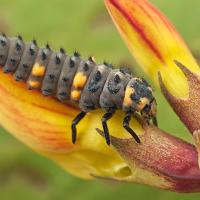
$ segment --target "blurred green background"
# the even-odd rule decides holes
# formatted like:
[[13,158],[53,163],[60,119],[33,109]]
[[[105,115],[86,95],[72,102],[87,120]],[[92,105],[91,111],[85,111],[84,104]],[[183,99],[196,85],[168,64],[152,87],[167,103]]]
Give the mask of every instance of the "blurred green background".
[[[135,73],[145,77],[126,48],[108,15],[104,5],[103,0],[58,0],[54,1],[50,0],[0,0],[0,31],[7,32],[11,37],[21,33],[26,41],[36,37],[40,46],[48,41],[52,47],[56,49],[62,46],[66,49],[68,53],[72,53],[75,49],[80,51],[83,56],[95,55],[98,62],[102,62],[104,59],[117,65],[124,64],[128,66],[135,66]],[[4,200],[21,199],[53,200],[58,199],[80,200],[101,199],[113,199],[117,200],[122,199],[158,199],[162,200],[169,199],[200,199],[200,194],[179,194],[163,191],[146,186],[134,184],[119,184],[100,181],[85,181],[70,175],[58,167],[52,162],[36,154],[15,139],[9,134],[1,128],[0,133],[0,199]],[[196,56],[199,57],[200,47],[200,22],[199,17],[200,5],[200,1],[196,0],[178,0],[174,1],[162,0],[150,0],[156,5],[170,18],[184,38]],[[169,131],[186,140],[192,141],[190,136],[187,131],[172,111],[160,93],[157,92],[159,115],[159,126],[165,130]]]

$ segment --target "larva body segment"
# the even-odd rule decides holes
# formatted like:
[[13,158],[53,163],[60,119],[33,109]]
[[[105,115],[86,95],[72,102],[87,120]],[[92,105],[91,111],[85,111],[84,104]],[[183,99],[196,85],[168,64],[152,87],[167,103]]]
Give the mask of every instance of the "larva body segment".
[[28,89],[40,89],[42,84],[42,83],[46,70],[47,67],[51,57],[52,51],[49,46],[50,45],[47,45],[43,48],[39,49],[39,51],[33,66],[31,70],[31,72],[28,79],[27,84]]
[[66,54],[65,53],[62,49],[58,52],[56,52],[52,53],[50,60],[48,64],[42,85],[42,89],[41,89],[43,94],[47,96],[51,96],[55,94],[56,93],[56,89],[57,83],[60,75],[61,69],[62,71],[63,64],[66,58]]
[[6,62],[3,68],[3,70],[5,73],[14,72],[16,69],[19,63],[22,56],[24,50],[25,44],[20,36],[18,36],[18,37],[10,39],[10,42],[8,54]]
[[105,64],[101,64],[96,66],[91,73],[85,86],[83,90],[79,104],[80,107],[83,111],[88,112],[91,110],[92,110],[96,109],[100,107],[100,103],[99,100],[101,93],[103,89],[108,76],[112,69],[106,65]]
[[37,41],[33,41],[25,44],[25,47],[24,52],[21,59],[19,64],[14,74],[14,76],[15,80],[20,81],[25,81],[28,77],[31,71],[36,58],[38,52],[38,48],[36,42]]
[[[100,97],[100,105],[104,110],[108,112],[112,112],[116,110],[117,109],[121,109],[122,107],[124,95],[127,83],[128,83],[131,78],[131,76],[130,75],[126,73],[122,73],[119,69],[114,69],[116,70],[112,70],[107,78],[107,79]],[[110,96],[109,97],[109,98],[106,97]]]
[[10,44],[10,40],[11,39],[7,38],[4,34],[0,36],[0,66],[4,66],[7,60],[8,54]]
[[96,64],[94,60],[93,60],[91,56],[87,61],[82,60],[79,65],[76,73],[74,77],[71,89],[71,96],[70,98],[72,102],[78,103],[81,97],[82,90],[83,90],[86,83],[90,74],[94,68]]
[[136,133],[130,128],[129,124],[132,115],[136,113],[140,115],[142,120],[149,123],[152,118],[153,124],[157,124],[156,117],[156,101],[153,95],[152,88],[144,79],[133,77],[129,71],[126,68],[114,69],[106,63],[102,64],[96,64],[95,60],[90,56],[86,61],[81,58],[79,53],[75,52],[72,56],[66,55],[65,51],[61,47],[60,51],[54,52],[47,44],[44,48],[39,48],[35,40],[31,42],[24,42],[21,36],[14,38],[8,38],[3,33],[0,37],[0,63],[5,73],[11,73],[16,81],[25,81],[29,90],[35,89],[40,90],[43,95],[56,97],[60,101],[63,103],[72,103],[78,105],[81,111],[72,122],[72,142],[76,143],[76,126],[87,113],[95,109],[102,109],[106,112],[102,119],[102,124],[107,144],[110,144],[110,140],[109,131],[107,126],[107,122],[114,114],[117,109],[121,109],[126,113],[123,122],[123,126],[134,138],[140,144],[140,140]]
[[74,78],[76,72],[81,61],[80,55],[78,54],[73,55],[75,56],[68,56],[65,61],[62,68],[60,76],[58,82],[57,87],[57,91],[56,95],[57,97],[60,101],[65,103],[70,100],[71,88]]

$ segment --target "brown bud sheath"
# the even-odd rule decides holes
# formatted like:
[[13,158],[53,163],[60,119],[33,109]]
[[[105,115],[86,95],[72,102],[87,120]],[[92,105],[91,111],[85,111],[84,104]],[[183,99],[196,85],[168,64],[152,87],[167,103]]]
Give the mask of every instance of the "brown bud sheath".
[[[200,172],[197,161],[197,153],[195,148],[192,144],[187,143],[182,140],[170,135],[156,127],[151,125],[147,127],[146,126],[144,134],[140,136],[141,144],[137,144],[132,138],[128,139],[123,139],[112,137],[111,143],[128,165],[130,167],[132,174],[123,181],[142,183],[168,190],[179,192],[200,192]],[[97,131],[102,135],[103,132]]]
[[188,98],[178,98],[172,95],[167,89],[164,84],[162,80],[161,74],[159,72],[159,81],[161,89],[166,98],[174,110],[189,130],[193,135],[194,140],[198,150],[200,153],[200,77],[192,72],[185,66],[181,63],[177,61],[175,61],[175,63],[182,71],[186,77],[188,82],[189,90],[189,94]]

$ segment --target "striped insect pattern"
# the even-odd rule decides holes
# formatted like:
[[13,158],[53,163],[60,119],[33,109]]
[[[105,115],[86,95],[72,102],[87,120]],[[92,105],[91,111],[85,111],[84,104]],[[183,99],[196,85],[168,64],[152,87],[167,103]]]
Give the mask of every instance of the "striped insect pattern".
[[0,64],[3,68],[3,73],[11,73],[16,81],[25,81],[29,90],[41,90],[42,94],[46,96],[53,96],[63,103],[75,103],[81,110],[81,111],[72,122],[71,128],[72,134],[72,142],[75,143],[77,132],[76,126],[87,113],[95,109],[103,109],[105,113],[102,118],[102,125],[106,141],[109,146],[110,142],[110,137],[107,122],[114,114],[116,110],[120,109],[124,111],[125,115],[124,119],[122,123],[123,127],[132,135],[136,142],[140,143],[140,140],[136,133],[133,131],[129,125],[132,115],[139,114],[140,119],[146,123],[149,124],[151,120],[157,126],[156,113],[156,101],[153,95],[152,88],[143,78],[133,77],[129,70],[126,68],[113,69],[111,65],[105,62],[102,64],[96,64],[95,60],[91,56],[86,60],[83,59],[77,51],[71,56],[67,55],[64,49],[62,48],[58,51],[53,51],[48,44],[44,48],[39,48],[36,41],[24,42],[21,36],[12,38],[8,37],[3,33],[0,37]]

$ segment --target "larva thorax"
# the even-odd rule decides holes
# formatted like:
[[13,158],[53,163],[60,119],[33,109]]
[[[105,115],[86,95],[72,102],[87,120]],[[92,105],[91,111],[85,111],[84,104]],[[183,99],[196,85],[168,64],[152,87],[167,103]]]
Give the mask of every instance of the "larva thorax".
[[156,115],[155,102],[150,85],[142,79],[132,77],[131,73],[123,69],[112,69],[109,64],[105,63],[101,64],[96,64],[95,60],[91,57],[84,61],[76,51],[72,56],[67,55],[63,48],[56,52],[51,49],[48,44],[44,48],[39,48],[35,40],[31,42],[24,42],[21,36],[14,38],[8,38],[3,33],[0,37],[0,65],[2,66],[5,73],[12,73],[16,81],[25,81],[29,90],[34,89],[41,90],[42,94],[46,96],[53,96],[63,103],[70,102],[79,104],[82,111],[88,112],[94,109],[101,108],[108,112],[113,112],[117,109],[121,109],[125,112],[140,112],[149,117]]

